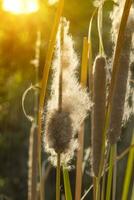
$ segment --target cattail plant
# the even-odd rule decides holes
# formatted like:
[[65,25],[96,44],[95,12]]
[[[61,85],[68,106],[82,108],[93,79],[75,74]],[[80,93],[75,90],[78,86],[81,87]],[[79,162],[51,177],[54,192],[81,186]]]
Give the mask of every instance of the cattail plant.
[[53,63],[53,74],[52,89],[51,98],[48,102],[46,118],[45,135],[44,140],[45,138],[45,147],[46,151],[50,153],[50,159],[53,164],[57,167],[56,190],[56,199],[58,200],[60,197],[60,181],[60,166],[66,167],[70,161],[73,157],[76,149],[78,148],[77,139],[75,139],[76,132],[78,131],[81,124],[85,118],[89,109],[89,101],[87,92],[80,86],[77,79],[75,74],[76,72],[76,68],[78,64],[78,59],[73,47],[73,42],[72,37],[68,34],[69,24],[64,18],[61,18],[61,22],[59,27],[59,31],[57,35],[57,44],[56,57]]
[[[127,27],[129,23],[128,19],[131,8],[132,2],[132,0],[125,0],[127,1],[122,0],[124,1],[119,1],[119,8],[117,8],[113,14],[113,36],[115,44],[116,44],[114,52],[114,57],[112,67],[113,65],[111,81],[108,99],[108,110],[107,115],[108,121],[107,126],[108,124],[108,141],[110,144],[109,146],[110,150],[109,167],[107,184],[106,195],[106,199],[110,200],[111,196],[111,191],[112,193],[112,199],[115,199],[116,193],[116,177],[117,169],[116,165],[117,143],[118,137],[120,136],[121,130],[122,121],[126,90],[127,80],[129,65],[129,58],[131,42],[132,33],[128,31],[128,34],[126,27]],[[118,16],[117,18],[117,14],[118,12]],[[128,42],[127,44],[127,40],[128,38]],[[113,188],[110,187],[113,186]],[[114,162],[114,167],[113,165]]]
[[101,157],[102,143],[103,137],[103,133],[105,118],[106,91],[106,71],[105,73],[106,62],[105,57],[101,56],[97,56],[94,63],[93,72],[93,97],[92,118],[92,168],[94,176],[98,177],[99,173],[99,169]]
[[[122,120],[123,116],[125,99],[128,75],[130,63],[131,44],[132,40],[133,29],[134,21],[132,10],[134,10],[132,7],[130,14],[127,25],[124,38],[124,41],[120,58],[118,64],[119,66],[116,79],[115,78],[115,83],[113,91],[113,96],[111,101],[110,116],[110,122],[108,134],[108,137],[110,144],[115,144],[117,141],[121,133]],[[114,15],[113,20],[113,24],[115,19],[115,25],[114,23],[115,33],[117,32],[119,22],[118,21],[116,16],[116,20]]]
[[67,165],[73,157],[76,149],[78,148],[77,139],[74,138],[80,126],[85,118],[90,107],[89,99],[88,94],[85,89],[82,88],[78,82],[76,75],[78,63],[78,59],[76,54],[74,50],[74,44],[72,38],[68,33],[69,27],[69,23],[64,18],[64,44],[62,48],[62,112],[59,114],[57,109],[58,103],[59,80],[58,75],[60,71],[59,67],[60,63],[60,31],[58,32],[57,37],[57,44],[55,58],[53,62],[53,78],[51,94],[51,98],[48,102],[46,118],[46,122],[45,131],[46,133],[44,138],[46,151],[51,154],[50,159],[54,165],[56,165],[55,158],[57,150],[58,148],[61,153],[61,165]]

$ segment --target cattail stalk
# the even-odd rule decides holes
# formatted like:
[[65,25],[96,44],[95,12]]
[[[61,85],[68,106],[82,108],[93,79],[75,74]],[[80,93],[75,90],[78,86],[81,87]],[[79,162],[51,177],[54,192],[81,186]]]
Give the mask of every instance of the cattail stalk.
[[70,182],[69,176],[68,169],[67,169],[63,167],[63,174],[64,182],[65,196],[67,200],[72,200],[72,196]]
[[50,166],[52,165],[48,165],[46,168],[46,163],[47,163],[45,160],[42,164],[42,175],[41,179],[42,185],[42,199],[45,200],[45,195],[46,191],[45,191],[47,179],[50,173],[52,167]]
[[37,200],[37,182],[38,166],[37,162],[38,163],[36,159],[37,157],[37,144],[38,146],[37,139],[37,127],[34,122],[33,122],[31,127],[29,141],[29,159],[28,164],[29,162],[28,171],[28,200]]
[[108,178],[107,182],[106,195],[106,200],[110,200],[111,198],[111,188],[112,184],[113,172],[113,166],[114,160],[116,153],[116,149],[114,145],[111,147],[110,157],[109,164]]
[[[84,141],[84,122],[81,126],[81,127],[78,133],[78,140],[80,147],[80,148],[77,153],[77,157],[76,170],[76,178],[75,195],[75,200],[80,200],[81,198],[82,176],[82,167],[83,157]],[[80,81],[82,86],[85,87],[86,87],[87,81],[87,72],[88,56],[88,49],[89,47],[87,38],[85,37],[83,41],[83,52],[82,59],[81,76],[81,81]]]
[[117,144],[115,144],[114,147],[115,151],[114,149],[114,155],[113,159],[114,161],[113,174],[113,180],[112,189],[113,187],[112,196],[112,200],[115,200],[116,198],[116,186],[117,172],[117,163],[116,159],[117,155]]
[[103,134],[105,119],[105,114],[106,96],[106,75],[105,68],[106,62],[104,57],[100,56],[98,56],[95,61],[94,65],[93,80],[93,99],[92,118],[92,167],[94,176],[98,177],[99,175],[99,170],[101,158],[101,154],[103,141]]
[[57,163],[56,176],[56,200],[60,200],[60,153],[57,153]]
[[[61,114],[62,110],[62,72],[63,58],[63,54],[64,38],[64,23],[65,22],[61,21],[60,39],[60,67],[59,82],[59,95],[58,104],[59,102],[58,108],[58,110]],[[60,162],[61,158],[59,157],[61,157],[60,152],[57,152],[57,168],[56,183],[56,200],[60,200]],[[62,18],[61,20],[63,20]]]

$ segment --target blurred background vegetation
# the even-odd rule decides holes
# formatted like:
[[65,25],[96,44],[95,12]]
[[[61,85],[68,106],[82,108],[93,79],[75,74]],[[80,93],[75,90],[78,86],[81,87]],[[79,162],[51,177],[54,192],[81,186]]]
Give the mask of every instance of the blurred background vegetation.
[[[2,9],[2,0],[0,0],[0,75],[0,195],[4,194],[12,200],[22,200],[27,199],[28,153],[28,149],[30,122],[25,117],[22,110],[21,102],[24,91],[29,87],[31,83],[34,83],[35,77],[35,73],[34,68],[31,62],[34,58],[35,54],[35,45],[38,31],[41,32],[40,62],[39,77],[41,78],[44,65],[48,42],[50,33],[53,23],[54,16],[56,8],[56,4],[52,6],[48,5],[47,0],[40,0],[40,8],[38,12],[24,15],[17,15],[7,12]],[[87,36],[89,23],[92,14],[94,9],[93,2],[92,0],[66,0],[63,14],[70,22],[70,31],[75,41],[75,47],[81,60],[83,36]],[[110,24],[109,13],[113,7],[113,2],[110,0],[105,3],[104,10],[104,24],[103,29],[104,45],[107,56],[111,56],[112,51],[112,47],[110,39]],[[94,21],[92,35],[93,41],[94,55],[96,55],[98,51],[98,39],[96,25]],[[33,112],[33,95],[31,92],[26,101],[26,108],[29,112]],[[53,180],[53,170],[49,178],[47,187],[50,191]],[[87,181],[87,175],[86,177],[84,187],[89,188],[89,181]],[[72,185],[74,184],[74,180],[72,180]],[[72,174],[75,173],[73,170]],[[50,200],[54,197],[49,198]]]

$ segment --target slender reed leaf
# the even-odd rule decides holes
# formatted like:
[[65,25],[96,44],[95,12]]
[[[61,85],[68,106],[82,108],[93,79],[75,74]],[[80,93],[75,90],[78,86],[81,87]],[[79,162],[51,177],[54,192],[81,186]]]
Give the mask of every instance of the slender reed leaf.
[[105,187],[106,179],[106,175],[105,172],[102,178],[102,182],[101,193],[101,200],[104,200],[105,196]]
[[[126,200],[128,199],[128,195],[130,183],[132,175],[134,164],[134,148],[132,148],[129,153],[128,158],[126,172],[124,182],[122,197],[122,200]],[[132,140],[131,144],[134,144],[134,135],[133,133]]]
[[90,20],[89,24],[88,35],[88,42],[90,45],[91,41],[91,37],[92,25],[93,19],[98,9],[99,8],[96,8],[93,13]]
[[132,191],[131,200],[133,200],[134,198],[134,182],[133,185]]
[[113,160],[114,159],[113,173],[113,179],[112,192],[112,200],[115,200],[116,198],[116,187],[117,173],[117,159],[116,161],[117,153],[117,144],[115,144],[115,152]]
[[89,65],[88,63],[89,67],[89,90],[91,94],[92,92],[92,77],[93,65],[92,50],[92,41],[91,37],[92,27],[93,19],[97,11],[97,8],[96,8],[93,13],[90,20],[89,24],[88,37],[89,51],[88,50],[89,54],[88,52]]
[[102,37],[102,19],[103,15],[102,17],[103,13],[103,5],[102,3],[98,9],[98,13],[97,22],[98,29],[99,41],[99,53],[100,55],[104,55],[104,49]]
[[116,148],[115,145],[112,145],[110,153],[109,167],[108,174],[107,186],[106,193],[106,200],[110,200],[111,198],[112,185],[113,171],[113,166],[115,155]]
[[134,149],[134,144],[133,144],[126,149],[118,156],[116,157],[117,161],[121,160],[125,155],[126,157],[126,154],[128,154],[130,150]]
[[82,197],[81,200],[84,200],[87,195],[91,190],[93,187],[93,186],[92,184]]
[[87,72],[88,58],[88,54],[89,46],[87,37],[84,37],[83,42],[83,50],[82,59],[81,74],[80,82],[82,86],[86,87],[87,81]]

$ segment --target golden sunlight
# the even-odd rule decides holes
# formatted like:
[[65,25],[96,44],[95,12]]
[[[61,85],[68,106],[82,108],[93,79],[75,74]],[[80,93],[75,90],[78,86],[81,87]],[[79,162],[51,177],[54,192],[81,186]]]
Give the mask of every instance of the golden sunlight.
[[52,5],[58,2],[58,0],[48,0],[48,2],[51,6]]
[[6,11],[13,12],[11,13],[18,14],[26,14],[34,12],[36,12],[39,8],[38,0],[4,0],[3,3],[3,9]]

